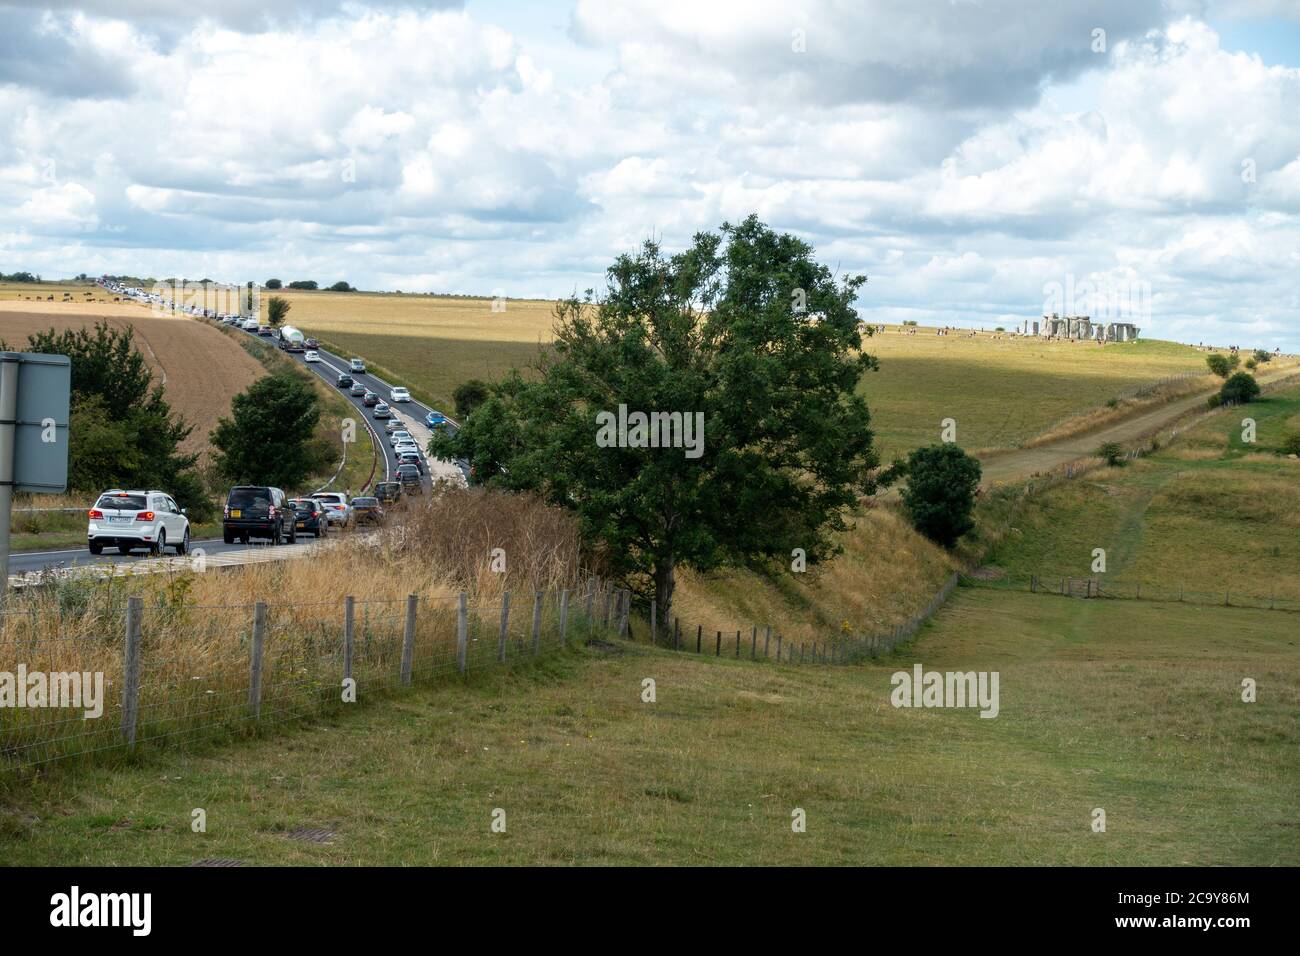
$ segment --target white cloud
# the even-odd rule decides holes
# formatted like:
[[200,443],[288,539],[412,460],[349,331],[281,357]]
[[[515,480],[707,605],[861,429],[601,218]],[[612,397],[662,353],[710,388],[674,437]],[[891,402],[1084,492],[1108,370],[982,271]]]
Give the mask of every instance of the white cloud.
[[[1300,348],[1300,302],[1290,287],[1300,241],[1300,71],[1221,49],[1199,6],[1174,20],[1156,0],[1075,6],[1006,0],[715,4],[641,0],[576,3],[567,36],[534,23],[516,33],[440,5],[230,4],[219,16],[168,18],[168,2],[59,4],[56,13],[0,3],[0,19],[45,40],[0,47],[0,255],[9,267],[51,274],[101,271],[263,278],[272,273],[390,288],[557,295],[598,283],[611,258],[652,234],[677,247],[697,231],[756,211],[773,226],[805,235],[833,267],[872,275],[861,302],[865,315],[991,324],[1038,310],[1044,283],[1073,277],[1133,275],[1152,284],[1152,333],[1197,338],[1247,330]],[[571,70],[594,46],[609,52],[609,70]],[[1107,53],[1089,48],[1094,24],[1107,28]],[[806,52],[790,49],[794,29],[806,30]]]

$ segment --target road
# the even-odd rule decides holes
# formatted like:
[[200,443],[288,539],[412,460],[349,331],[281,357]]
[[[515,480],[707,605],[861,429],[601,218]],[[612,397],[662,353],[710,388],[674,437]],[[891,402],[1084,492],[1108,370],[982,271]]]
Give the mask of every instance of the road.
[[[10,580],[52,568],[77,566],[140,563],[147,567],[161,568],[169,566],[141,551],[125,556],[114,553],[92,556],[85,547],[52,551],[17,551],[10,555]],[[307,543],[273,548],[265,544],[226,544],[220,539],[192,540],[192,550],[202,549],[208,567],[238,564],[300,556],[311,546]],[[381,420],[375,420],[370,409],[365,407],[361,396],[354,397],[345,389],[336,389],[356,409],[358,425],[366,428],[382,457],[378,460],[372,481],[367,488],[329,488],[354,495],[373,490],[374,483],[391,479],[398,464]],[[393,386],[372,373],[356,374],[349,372],[349,360],[322,348],[316,348],[321,362],[307,363],[305,353],[281,352],[320,376],[333,389],[338,375],[345,372],[387,401]],[[422,449],[426,447],[431,434],[424,417],[434,410],[413,400],[405,403],[388,403]],[[431,460],[426,457],[426,473],[422,490],[428,494],[432,478],[443,478],[455,481],[468,478],[468,463]],[[359,442],[349,448],[350,455],[365,447]],[[267,344],[278,346],[278,340],[262,337]],[[256,333],[236,329],[242,333],[258,338]],[[454,432],[457,426],[449,420],[447,427]]]
[[90,565],[140,564],[145,566],[186,568],[195,566],[194,562],[201,556],[207,567],[219,567],[300,556],[297,552],[307,553],[314,541],[308,536],[293,545],[271,546],[267,543],[235,544],[227,545],[220,539],[192,540],[190,557],[178,559],[172,558],[170,548],[161,559],[153,559],[142,549],[125,556],[115,553],[92,556],[86,547],[46,551],[13,552],[10,557],[9,568],[11,582],[30,574],[61,567],[82,567]]
[[[314,363],[305,362],[305,352],[282,352],[319,376],[335,389],[338,375],[345,373],[379,395],[381,400],[387,402],[393,385],[371,372],[355,373],[350,372],[349,359],[318,346],[315,350],[322,361]],[[383,428],[384,421],[374,419],[371,409],[365,408],[362,396],[352,396],[348,389],[337,389],[341,396],[357,409],[359,422],[369,430],[376,445],[384,454],[373,481],[389,480],[394,474],[398,463]],[[396,417],[401,419],[422,449],[426,446],[431,432],[425,424],[425,416],[435,410],[416,401],[389,404]],[[468,480],[468,464],[463,462],[454,463],[431,460],[426,458],[426,471],[424,490],[428,491],[431,476],[456,480],[456,474]],[[454,432],[457,425],[449,420],[447,428]],[[262,337],[269,344],[279,345],[277,340]],[[363,488],[351,489],[353,494],[360,494]],[[256,333],[240,331],[244,334],[257,337]],[[345,492],[350,489],[332,489]]]

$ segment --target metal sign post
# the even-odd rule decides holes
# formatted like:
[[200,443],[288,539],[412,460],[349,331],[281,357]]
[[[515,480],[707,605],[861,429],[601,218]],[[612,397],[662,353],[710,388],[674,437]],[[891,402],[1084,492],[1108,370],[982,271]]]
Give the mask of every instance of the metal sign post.
[[68,458],[68,430],[70,406],[70,360],[67,356],[32,353],[0,352],[0,605],[3,601],[8,582],[12,498],[15,490],[42,493],[60,493],[66,490]]

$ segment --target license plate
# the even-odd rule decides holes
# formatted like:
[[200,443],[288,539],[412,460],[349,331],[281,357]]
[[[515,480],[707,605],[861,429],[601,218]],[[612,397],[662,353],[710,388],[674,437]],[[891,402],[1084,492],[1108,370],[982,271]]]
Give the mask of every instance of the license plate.
[[307,523],[305,519],[299,519],[296,523],[298,527],[305,527],[306,523]]
[[231,509],[230,516],[234,518],[238,518],[242,517],[242,511],[239,509]]
[[129,523],[133,520],[129,517],[123,516],[111,516],[109,519],[110,523],[123,524]]

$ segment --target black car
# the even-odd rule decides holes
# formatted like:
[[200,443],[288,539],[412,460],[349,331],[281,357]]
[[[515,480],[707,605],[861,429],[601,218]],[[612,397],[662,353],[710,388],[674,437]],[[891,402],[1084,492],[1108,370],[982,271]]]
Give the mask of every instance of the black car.
[[366,523],[382,524],[384,517],[384,512],[377,497],[368,496],[352,498],[351,505],[355,523],[359,525]]
[[375,487],[375,496],[382,503],[392,503],[396,502],[400,499],[402,492],[402,487],[399,481],[378,482]]
[[396,470],[396,476],[402,487],[404,493],[412,493],[419,494],[423,491],[419,469],[413,464],[399,464]]
[[350,388],[354,383],[353,377],[346,373],[341,373],[336,380],[336,387],[341,388]]
[[295,530],[313,534],[318,539],[328,532],[328,521],[325,506],[315,499],[303,498],[290,499],[289,504],[296,516]]
[[223,515],[223,539],[226,544],[234,543],[236,539],[245,544],[252,538],[268,539],[274,544],[296,542],[296,515],[283,491],[270,486],[236,486],[230,491]]

